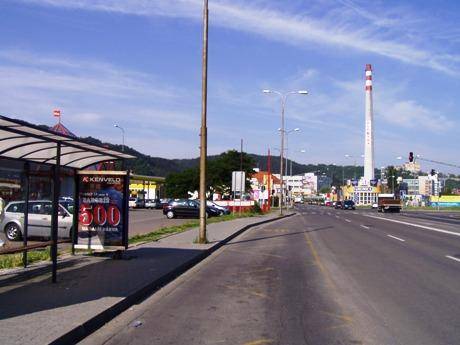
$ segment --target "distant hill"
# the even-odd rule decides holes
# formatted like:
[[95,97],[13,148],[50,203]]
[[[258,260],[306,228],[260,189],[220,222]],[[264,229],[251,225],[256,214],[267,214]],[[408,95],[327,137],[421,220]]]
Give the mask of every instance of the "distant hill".
[[[151,156],[143,154],[132,148],[125,146],[125,152],[138,158],[127,161],[127,165],[134,173],[142,175],[159,176],[165,177],[170,173],[180,172],[186,169],[199,166],[199,158],[185,159],[169,159]],[[361,176],[363,173],[363,167],[345,166],[342,171],[342,166],[319,164],[302,164],[292,161],[292,175],[309,172],[313,172],[317,174],[324,174],[332,178],[338,182],[342,180],[342,172],[346,179],[354,176],[356,170],[356,176]],[[256,162],[254,167],[267,171],[268,155],[248,154]],[[90,137],[80,138],[88,143],[102,146],[121,151],[121,145],[116,145],[108,143],[104,143],[97,139]],[[271,171],[274,173],[279,173],[280,165],[280,156],[271,156]],[[291,160],[288,160],[288,169],[287,173],[290,173]],[[218,156],[208,156],[209,161]]]

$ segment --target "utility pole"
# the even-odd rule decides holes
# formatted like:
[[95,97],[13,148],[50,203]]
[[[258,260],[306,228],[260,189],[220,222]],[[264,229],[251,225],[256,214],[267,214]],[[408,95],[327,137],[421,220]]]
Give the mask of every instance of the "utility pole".
[[199,243],[207,243],[206,224],[206,206],[207,202],[206,197],[206,177],[207,155],[207,78],[208,56],[208,17],[209,13],[208,8],[208,0],[204,0],[203,17],[203,41],[202,64],[202,108],[201,119],[200,142],[200,188],[199,192],[200,202],[200,218],[199,239]]
[[270,211],[271,207],[271,162],[270,149],[268,149],[268,160],[267,164],[268,176],[268,192],[267,196],[268,200],[268,208]]
[[243,139],[241,139],[240,154],[240,202],[239,213],[241,217],[242,209],[242,205],[243,189],[244,191],[243,185],[244,181],[243,180]]

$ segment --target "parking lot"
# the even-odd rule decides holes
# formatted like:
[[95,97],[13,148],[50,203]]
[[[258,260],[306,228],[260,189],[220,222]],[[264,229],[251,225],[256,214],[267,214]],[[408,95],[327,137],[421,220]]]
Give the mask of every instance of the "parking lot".
[[[168,219],[163,215],[162,210],[148,209],[130,209],[129,216],[129,236],[131,237],[136,235],[148,233],[160,229],[161,227],[179,225],[191,220],[189,219]],[[22,241],[12,242],[6,240],[4,231],[1,228],[0,235],[0,239],[5,242],[4,249],[18,247],[22,246]],[[49,239],[45,239],[34,238],[29,240],[28,244],[40,243],[40,241],[47,240]],[[60,244],[60,247],[69,245]]]

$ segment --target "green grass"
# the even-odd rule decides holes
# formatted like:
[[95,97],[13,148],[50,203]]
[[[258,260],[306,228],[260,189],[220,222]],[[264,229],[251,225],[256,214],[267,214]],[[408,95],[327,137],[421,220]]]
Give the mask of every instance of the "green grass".
[[[0,255],[0,269],[8,269],[23,266],[23,253],[16,253],[14,254],[10,254]],[[40,261],[50,260],[50,253],[49,248],[39,250],[34,250],[28,251],[27,255],[28,263],[29,264]]]
[[[408,206],[404,206],[404,208],[402,209],[409,211],[425,211],[438,212],[438,210],[436,206],[432,207],[433,206],[427,207],[422,207]],[[440,206],[439,211],[451,211],[460,212],[460,207],[456,206],[452,206],[448,207],[441,207]]]
[[[155,231],[149,233],[132,236],[129,240],[129,244],[133,244],[141,242],[146,242],[157,241],[162,238],[168,235],[180,233],[192,228],[199,226],[199,220],[192,220],[183,224],[174,226],[167,227],[163,227]],[[247,212],[241,214],[234,214],[226,215],[218,217],[212,217],[207,220],[207,224],[219,223],[219,222],[235,220],[235,219],[242,218],[252,217],[260,215],[259,213]]]

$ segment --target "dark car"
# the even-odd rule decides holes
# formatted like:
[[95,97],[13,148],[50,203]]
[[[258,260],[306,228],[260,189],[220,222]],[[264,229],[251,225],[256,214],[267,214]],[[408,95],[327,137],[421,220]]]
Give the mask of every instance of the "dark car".
[[174,201],[171,199],[159,199],[159,202],[157,207],[155,208],[159,209],[163,209],[168,206],[171,201]]
[[[199,218],[199,213],[200,207],[199,203],[193,200],[179,199],[177,200],[171,201],[168,205],[163,208],[163,214],[169,219],[180,217],[195,218]],[[219,216],[220,213],[219,210],[213,207],[206,207],[206,217]]]
[[336,209],[341,209],[343,204],[343,202],[341,201],[336,201],[334,207]]
[[354,201],[350,200],[346,200],[343,202],[342,209],[347,210],[355,210],[355,205]]

